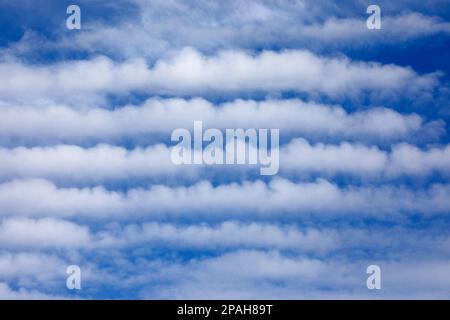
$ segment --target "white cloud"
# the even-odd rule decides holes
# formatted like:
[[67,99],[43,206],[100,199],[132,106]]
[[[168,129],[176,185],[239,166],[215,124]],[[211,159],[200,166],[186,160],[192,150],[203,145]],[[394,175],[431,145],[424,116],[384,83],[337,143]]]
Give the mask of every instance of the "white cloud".
[[295,139],[280,150],[281,169],[293,174],[303,174],[318,173],[333,176],[339,174],[350,175],[363,178],[389,179],[404,176],[424,177],[431,174],[438,174],[447,176],[450,172],[450,145],[421,149],[413,145],[404,143],[392,146],[390,152],[382,150],[376,146],[368,146],[357,144],[342,143],[338,145],[330,145],[319,143],[312,145],[303,139]]
[[425,176],[431,172],[436,173],[443,173],[448,174],[450,170],[450,145],[447,145],[441,148],[432,147],[425,151],[411,145],[405,144],[399,144],[401,145],[394,146],[390,158],[390,164],[386,171],[391,175],[406,174],[413,174]]
[[66,248],[87,246],[91,240],[88,227],[78,225],[71,222],[46,218],[38,220],[28,219],[20,219],[5,219],[0,224],[0,240],[2,247],[25,248],[51,248],[66,247]]
[[14,281],[18,286],[27,288],[36,288],[40,286],[51,287],[58,281],[61,281],[64,285],[65,274],[66,268],[68,264],[58,256],[51,254],[25,252],[13,253],[7,252],[0,254],[0,282],[7,281]]
[[[157,291],[153,291],[150,285],[148,290],[143,292],[144,297],[182,299],[188,297],[192,299],[199,298],[228,299],[232,298],[237,299],[266,298],[269,293],[273,296],[284,297],[290,293],[290,285],[299,286],[300,282],[305,283],[320,279],[320,275],[325,271],[326,266],[322,261],[299,256],[287,257],[282,255],[275,251],[268,252],[249,250],[243,250],[235,252],[227,253],[215,257],[191,260],[185,263],[169,264],[158,270],[154,270],[158,279],[168,279],[169,284]],[[280,296],[281,291],[285,293]],[[197,286],[192,285],[196,282]]]
[[23,288],[16,290],[11,289],[8,284],[4,282],[0,282],[0,299],[3,300],[48,300],[55,299],[59,300],[65,298],[62,296],[50,295],[43,292],[40,292],[36,290],[27,290]]
[[46,101],[52,98],[64,99],[69,101],[78,94],[100,94],[108,92],[114,92],[119,93],[142,88],[149,79],[149,72],[147,65],[143,59],[136,59],[121,63],[116,63],[105,57],[99,57],[89,60],[82,60],[42,66],[26,65],[19,62],[4,62],[0,64],[0,72],[1,76],[0,95],[1,99],[9,99],[25,101],[33,101],[33,99],[42,99]]
[[303,139],[295,139],[282,148],[280,153],[281,169],[291,173],[303,174],[316,173],[320,173],[325,175],[348,174],[363,177],[373,177],[377,174],[382,174],[388,163],[388,153],[375,146],[369,147],[359,144],[342,143],[338,145],[328,145],[320,143],[312,145],[307,141]]
[[0,148],[0,161],[2,165],[0,172],[0,176],[7,177],[13,177],[17,175],[24,177],[28,176],[53,178],[79,182],[137,178],[162,177],[181,175],[188,178],[194,171],[195,167],[188,168],[172,164],[170,156],[170,148],[163,145],[157,145],[147,148],[139,148],[129,151],[122,147],[102,145],[86,149],[72,145],[61,145],[45,148],[36,147],[29,149],[21,147],[10,150]]

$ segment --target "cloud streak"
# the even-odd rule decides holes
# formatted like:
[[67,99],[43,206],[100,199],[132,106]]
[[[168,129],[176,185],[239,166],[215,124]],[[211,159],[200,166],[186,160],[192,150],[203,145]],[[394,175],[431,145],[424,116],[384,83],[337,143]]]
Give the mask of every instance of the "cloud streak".
[[419,137],[424,140],[438,137],[445,132],[442,121],[427,122],[416,113],[403,114],[388,108],[374,108],[351,112],[346,111],[343,107],[302,101],[298,99],[257,101],[253,100],[236,100],[219,104],[214,104],[204,99],[171,99],[153,98],[138,106],[130,105],[112,110],[101,108],[85,108],[81,109],[60,105],[33,106],[6,104],[0,108],[0,141],[7,145],[9,141],[22,141],[26,143],[47,143],[70,142],[80,143],[92,141],[119,141],[123,139],[150,141],[169,135],[176,128],[192,129],[194,120],[202,120],[205,127],[220,128],[279,128],[284,136],[300,135],[314,139],[325,138],[329,140],[355,139],[378,142],[386,142],[413,139]]
[[[201,165],[176,165],[171,162],[171,147],[161,144],[131,150],[121,147],[102,144],[87,149],[74,145],[57,145],[49,147],[37,147],[29,148],[19,147],[12,149],[0,148],[0,179],[29,178],[42,178],[61,181],[67,184],[80,184],[113,181],[153,179],[155,181],[163,181],[168,178],[177,178],[179,182],[201,180],[207,172],[210,176],[219,176],[225,172],[237,175],[244,173],[255,175],[256,166],[252,165],[229,166]],[[325,144],[321,143],[313,144],[304,139],[296,138],[280,147],[280,176],[314,177],[316,175],[332,177],[341,176],[348,176],[364,180],[379,181],[387,181],[402,177],[411,177],[424,178],[433,174],[448,176],[450,172],[450,145],[421,149],[409,144],[400,144],[392,146],[390,152],[383,150],[376,146],[368,146],[356,143]],[[258,150],[253,146],[249,146],[251,150]],[[240,140],[238,145],[245,145]]]
[[337,99],[345,97],[362,97],[369,89],[375,95],[393,98],[399,92],[417,98],[432,91],[439,83],[438,74],[420,75],[410,68],[393,65],[384,65],[374,62],[353,61],[345,57],[335,58],[323,57],[306,50],[266,51],[253,55],[237,50],[222,51],[212,56],[205,56],[193,48],[185,48],[170,58],[155,61],[153,66],[149,67],[144,59],[134,59],[119,63],[103,56],[88,60],[63,62],[46,66],[32,66],[16,62],[0,64],[0,98],[18,101],[31,101],[35,99],[48,99],[52,97],[61,101],[71,100],[69,96],[80,95],[100,95],[111,94],[122,95],[135,92],[151,94],[183,95],[232,94],[247,92],[286,92],[291,91],[313,95],[323,95]]
[[58,188],[53,183],[43,180],[16,180],[0,184],[0,211],[5,216],[13,215],[39,217],[45,216],[56,217],[76,217],[87,219],[102,219],[117,220],[147,218],[158,219],[171,217],[188,219],[199,218],[216,220],[226,215],[233,217],[262,217],[270,219],[294,217],[313,217],[317,218],[334,216],[373,217],[398,220],[412,213],[418,213],[428,216],[447,214],[450,206],[448,195],[450,188],[447,184],[435,184],[426,189],[414,191],[400,187],[389,186],[371,187],[355,187],[349,186],[342,188],[323,179],[308,183],[294,183],[285,179],[275,179],[268,183],[260,181],[236,183],[213,186],[209,182],[203,181],[188,187],[171,187],[160,185],[154,185],[148,189],[139,188],[129,189],[124,193],[117,191],[109,191],[100,186],[92,188]]

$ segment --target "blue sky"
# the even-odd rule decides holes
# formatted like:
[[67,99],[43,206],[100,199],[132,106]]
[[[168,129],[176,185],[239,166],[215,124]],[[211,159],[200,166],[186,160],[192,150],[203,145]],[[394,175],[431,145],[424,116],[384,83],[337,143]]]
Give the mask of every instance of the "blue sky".
[[[262,1],[77,1],[0,1],[0,299],[68,298],[101,299],[285,298],[308,299],[450,298],[450,148],[449,141],[450,7],[447,1]],[[192,129],[195,120],[201,120],[208,128],[271,128],[280,130],[280,170],[275,176],[261,176],[258,168],[249,165],[207,166],[175,166],[171,161],[171,132],[178,128]],[[81,268],[82,290],[66,289],[66,267],[75,264]],[[81,9],[81,30],[66,29],[66,7],[76,3]],[[382,290],[368,290],[366,268],[373,263],[381,267]],[[381,6],[381,30],[368,30],[366,8],[372,3]]]

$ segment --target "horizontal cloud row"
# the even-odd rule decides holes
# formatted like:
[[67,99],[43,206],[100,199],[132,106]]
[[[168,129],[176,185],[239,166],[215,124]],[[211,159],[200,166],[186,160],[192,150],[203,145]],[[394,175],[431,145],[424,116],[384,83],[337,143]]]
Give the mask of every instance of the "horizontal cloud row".
[[403,139],[413,139],[420,134],[422,139],[439,136],[444,129],[441,122],[425,122],[423,118],[416,114],[403,114],[388,108],[375,108],[349,113],[339,106],[329,106],[295,99],[258,101],[250,100],[237,100],[227,103],[215,105],[203,99],[163,99],[155,98],[149,100],[141,106],[127,106],[109,111],[101,108],[77,109],[59,105],[37,107],[17,106],[6,104],[0,107],[0,142],[16,141],[29,142],[73,142],[115,140],[123,138],[136,138],[152,135],[163,135],[168,139],[173,129],[180,128],[192,129],[194,120],[203,120],[204,127],[223,128],[278,128],[285,137],[294,134],[310,137],[325,137],[329,139],[355,139],[379,141],[389,141]]
[[[153,181],[170,177],[176,178],[181,181],[202,179],[206,173],[210,176],[217,176],[225,172],[239,174],[246,172],[255,174],[256,165],[182,165],[174,165],[171,160],[171,147],[161,144],[148,147],[129,150],[122,147],[103,145],[87,148],[71,145],[60,145],[48,147],[35,147],[31,148],[19,147],[11,149],[0,148],[0,179],[27,178],[43,178],[70,183],[90,183],[136,179],[140,180],[153,179]],[[348,175],[356,178],[377,180],[392,179],[404,176],[425,177],[435,173],[447,178],[450,172],[450,146],[421,149],[408,144],[394,145],[389,153],[376,147],[358,144],[344,143],[337,145],[317,143],[312,145],[306,140],[297,138],[279,148],[280,174],[306,177],[318,174],[331,177],[339,175]],[[239,140],[238,145],[244,145],[241,149],[245,150],[245,143]],[[258,151],[254,146],[250,146],[250,150]]]
[[229,221],[211,225],[202,223],[184,225],[176,224],[148,222],[118,226],[107,225],[94,232],[87,226],[64,220],[49,218],[36,219],[22,218],[6,218],[0,224],[0,247],[11,251],[65,249],[75,249],[94,252],[98,250],[108,249],[121,250],[143,246],[154,248],[164,247],[173,250],[181,250],[185,249],[216,252],[233,249],[274,249],[301,252],[317,256],[321,256],[338,252],[342,255],[348,250],[353,251],[362,249],[366,250],[371,249],[374,255],[381,251],[385,257],[394,257],[399,252],[413,252],[425,256],[430,248],[441,254],[450,254],[450,236],[430,233],[430,230],[410,229],[395,227],[385,229],[374,227],[370,230],[345,226],[345,225],[334,229],[321,227],[300,227],[292,225]]
[[[410,298],[447,298],[449,282],[448,274],[449,262],[446,258],[422,259],[418,256],[413,259],[402,256],[396,259],[354,259],[350,261],[338,257],[324,260],[299,254],[285,254],[277,250],[239,250],[216,255],[196,258],[185,261],[167,259],[163,261],[157,258],[122,259],[114,255],[97,256],[95,266],[85,258],[77,260],[83,272],[83,283],[87,289],[86,295],[100,293],[103,285],[122,293],[119,297],[147,298],[210,299],[246,299],[353,298]],[[14,297],[47,297],[49,291],[56,296],[67,296],[67,292],[61,289],[65,281],[65,269],[73,258],[41,253],[0,253],[0,294],[7,294],[3,298]],[[375,263],[382,267],[383,290],[378,292],[368,291],[366,287],[366,267]],[[14,290],[2,281],[22,283],[21,290]],[[113,272],[107,267],[102,267],[102,263],[121,272]],[[39,292],[30,288],[40,288],[45,292]]]
[[277,251],[242,250],[210,258],[204,258],[188,264],[179,263],[177,267],[172,266],[158,273],[159,279],[172,279],[172,286],[166,286],[161,290],[156,290],[150,285],[143,296],[155,298],[174,297],[180,299],[186,298],[199,299],[251,299],[257,297],[263,299],[297,299],[364,298],[368,299],[401,297],[406,298],[426,298],[435,297],[444,298],[448,296],[447,289],[450,284],[448,276],[449,261],[444,258],[424,261],[419,259],[376,260],[376,264],[381,266],[383,274],[383,291],[375,293],[368,291],[366,287],[366,267],[374,263],[374,259],[347,261],[339,258],[323,260],[296,255],[285,255]]
[[225,222],[217,226],[211,226],[203,224],[180,226],[170,224],[146,223],[139,225],[125,225],[119,230],[102,230],[92,234],[87,226],[82,226],[68,221],[45,218],[40,220],[26,219],[5,219],[0,225],[1,248],[18,249],[32,249],[69,248],[91,250],[106,248],[112,248],[116,249],[139,246],[145,244],[150,247],[164,246],[174,248],[220,249],[249,247],[250,248],[271,248],[304,250],[319,253],[336,247],[337,236],[336,232],[316,229],[301,230],[292,226],[281,226],[267,224],[251,223]]
[[70,61],[44,66],[28,65],[17,62],[4,62],[0,64],[0,98],[21,101],[32,101],[39,98],[47,100],[52,98],[67,101],[77,101],[77,96],[82,94],[93,95],[113,93],[117,95],[138,92],[150,94],[186,95],[223,94],[249,92],[269,92],[290,91],[341,98],[357,97],[369,90],[378,96],[393,97],[400,92],[406,97],[418,98],[424,92],[430,92],[438,83],[437,74],[419,75],[410,68],[393,65],[384,65],[373,62],[352,61],[346,58],[331,58],[319,56],[305,50],[294,50],[277,52],[267,51],[252,55],[239,51],[224,51],[212,56],[204,56],[193,48],[185,48],[171,58],[156,61],[150,68],[144,59],[135,59],[122,62],[115,62],[106,57],[98,57],[90,60]]
[[227,184],[214,186],[209,182],[203,181],[188,187],[171,187],[160,185],[154,185],[148,189],[140,188],[130,189],[125,192],[109,191],[102,187],[86,188],[59,188],[46,180],[17,180],[6,182],[0,185],[0,213],[5,216],[15,215],[20,216],[76,217],[86,219],[133,220],[145,218],[150,219],[164,219],[169,218],[188,219],[199,218],[217,220],[225,216],[229,219],[245,217],[273,219],[315,215],[315,218],[334,216],[342,217],[348,215],[364,217],[376,217],[380,219],[395,219],[418,213],[426,215],[445,214],[449,213],[450,203],[449,194],[450,186],[446,184],[434,184],[427,189],[411,190],[398,186],[362,187],[348,186],[341,188],[337,185],[321,179],[311,183],[296,183],[283,179],[275,179],[267,183],[260,181]]
[[362,18],[347,18],[341,19],[332,17],[328,19],[322,24],[305,25],[299,33],[310,41],[337,46],[343,45],[356,47],[363,46],[379,45],[381,43],[398,43],[401,41],[406,41],[423,36],[432,35],[442,33],[446,35],[450,34],[450,24],[437,17],[431,17],[415,12],[410,12],[392,16],[388,16],[384,15],[382,19],[383,32],[373,32],[366,27],[366,20]]
[[[193,16],[184,14],[192,8],[184,1],[173,1],[169,4],[156,1],[143,3],[139,1],[139,15],[131,17],[125,17],[123,21],[115,21],[114,25],[91,20],[83,21],[83,29],[89,31],[72,34],[65,32],[58,32],[58,37],[50,39],[32,32],[26,32],[20,41],[11,45],[5,53],[19,56],[36,52],[36,50],[64,52],[66,50],[71,52],[76,51],[93,54],[107,54],[113,57],[123,58],[142,57],[161,57],[172,51],[188,46],[195,47],[207,52],[213,52],[226,48],[246,49],[282,47],[293,48],[309,47],[318,51],[365,47],[369,49],[381,44],[392,44],[441,33],[445,35],[450,33],[449,23],[435,15],[441,14],[440,6],[435,4],[431,15],[414,12],[398,13],[400,9],[389,11],[395,5],[378,3],[383,9],[383,28],[381,33],[366,28],[367,15],[365,6],[360,6],[356,14],[351,14],[345,4],[340,4],[341,8],[310,1],[279,3],[274,4],[269,1],[229,1],[225,4],[205,5],[200,3],[196,3],[196,12]],[[325,15],[317,16],[318,11]]]

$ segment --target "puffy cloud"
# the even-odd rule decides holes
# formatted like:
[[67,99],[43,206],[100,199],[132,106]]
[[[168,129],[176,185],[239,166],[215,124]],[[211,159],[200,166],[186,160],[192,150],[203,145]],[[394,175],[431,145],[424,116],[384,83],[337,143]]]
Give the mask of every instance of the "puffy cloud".
[[88,228],[67,221],[57,220],[48,218],[38,220],[28,219],[5,219],[0,224],[0,240],[2,247],[25,248],[56,248],[61,247],[66,248],[87,246],[91,240]]
[[450,144],[442,148],[433,147],[425,151],[411,145],[405,144],[399,144],[401,145],[394,146],[390,158],[390,164],[387,170],[389,174],[393,175],[402,174],[411,174],[411,173],[424,176],[430,172],[438,172],[448,174],[450,166]]
[[17,175],[24,177],[28,176],[45,177],[70,181],[86,182],[136,178],[140,179],[181,175],[187,178],[194,173],[195,167],[188,168],[172,164],[170,156],[170,149],[164,145],[157,145],[147,148],[139,148],[129,151],[122,147],[103,145],[86,149],[72,145],[61,145],[52,147],[42,148],[38,147],[29,149],[21,147],[10,150],[0,149],[0,161],[2,165],[0,176],[7,177],[13,177]]
[[392,146],[390,152],[382,150],[375,146],[369,147],[364,145],[344,143],[337,145],[329,145],[321,143],[312,145],[303,139],[295,139],[280,150],[281,169],[293,174],[319,173],[323,175],[336,175],[341,174],[357,176],[364,178],[391,179],[407,175],[419,177],[424,177],[431,174],[438,174],[446,177],[450,172],[450,145],[445,145],[441,147],[430,147],[426,149],[421,149],[413,145],[403,143]]
[[65,272],[68,265],[65,261],[56,255],[52,254],[25,252],[13,253],[7,252],[5,253],[0,253],[0,283],[5,281],[9,282],[12,281],[21,287],[27,288],[35,288],[40,285],[44,285],[46,288],[51,287],[57,282],[60,281],[64,284]]
[[36,99],[42,99],[46,101],[52,97],[69,100],[77,94],[99,94],[109,92],[119,93],[142,88],[149,79],[150,75],[145,61],[141,59],[132,60],[122,63],[117,63],[105,57],[99,57],[89,60],[83,60],[39,66],[33,65],[27,65],[17,62],[4,62],[0,64],[1,81],[0,90],[0,98],[28,101]]
[[290,174],[294,173],[301,174],[320,173],[326,175],[348,174],[363,177],[372,177],[376,174],[382,174],[388,164],[388,153],[374,146],[369,147],[359,144],[342,143],[339,145],[327,145],[320,143],[312,145],[303,139],[295,139],[281,149],[280,159],[281,163],[281,170],[289,172]]

